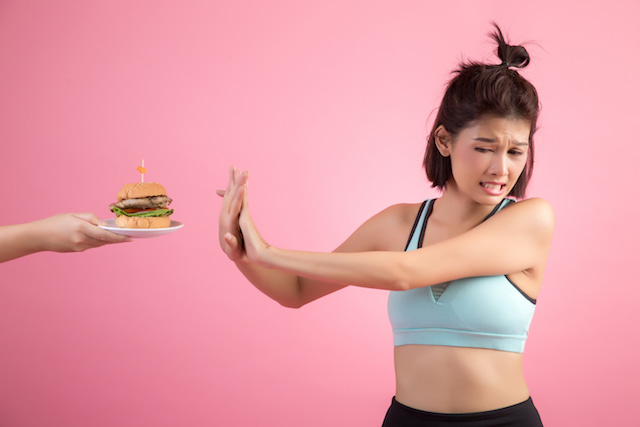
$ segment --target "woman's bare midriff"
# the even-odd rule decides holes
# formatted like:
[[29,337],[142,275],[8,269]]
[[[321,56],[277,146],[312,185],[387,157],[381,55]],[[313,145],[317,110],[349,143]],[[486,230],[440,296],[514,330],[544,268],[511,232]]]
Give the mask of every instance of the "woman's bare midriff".
[[396,346],[394,352],[396,376],[396,400],[406,406],[425,411],[441,413],[465,413],[489,411],[517,404],[528,399],[529,391],[524,379],[522,368],[522,354],[486,349],[420,345]]

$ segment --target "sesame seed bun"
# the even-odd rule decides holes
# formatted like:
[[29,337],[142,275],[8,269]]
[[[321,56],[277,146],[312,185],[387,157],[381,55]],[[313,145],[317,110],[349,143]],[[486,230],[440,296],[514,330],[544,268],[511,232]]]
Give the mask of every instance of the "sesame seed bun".
[[118,192],[117,196],[118,202],[127,199],[138,198],[167,195],[166,190],[161,184],[157,183],[149,182],[151,183],[143,183],[125,184],[122,189]]

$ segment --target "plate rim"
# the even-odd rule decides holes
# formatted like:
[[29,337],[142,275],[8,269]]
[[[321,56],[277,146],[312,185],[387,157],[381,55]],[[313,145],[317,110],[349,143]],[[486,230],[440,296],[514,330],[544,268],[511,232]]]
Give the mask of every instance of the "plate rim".
[[157,232],[165,230],[176,230],[183,227],[184,223],[179,221],[171,220],[170,227],[152,228],[123,228],[115,226],[115,219],[112,218],[108,219],[101,219],[109,224],[106,226],[99,224],[98,226],[103,229],[111,231],[112,229],[117,230],[124,230],[139,232]]
[[180,229],[184,226],[183,222],[172,220],[170,227],[154,228],[121,228],[115,226],[115,219],[111,218],[101,220],[107,223],[107,225],[98,224],[98,227],[110,232],[133,238],[158,237],[166,234],[170,234]]

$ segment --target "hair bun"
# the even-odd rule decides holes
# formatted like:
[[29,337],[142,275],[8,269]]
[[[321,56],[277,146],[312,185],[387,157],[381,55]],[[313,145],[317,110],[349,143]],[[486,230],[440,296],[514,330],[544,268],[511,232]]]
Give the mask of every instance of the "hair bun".
[[502,61],[501,66],[520,68],[526,67],[530,61],[529,55],[526,49],[522,46],[515,46],[507,44],[499,27],[494,23],[496,31],[490,35],[495,39],[498,44],[496,52],[498,57]]

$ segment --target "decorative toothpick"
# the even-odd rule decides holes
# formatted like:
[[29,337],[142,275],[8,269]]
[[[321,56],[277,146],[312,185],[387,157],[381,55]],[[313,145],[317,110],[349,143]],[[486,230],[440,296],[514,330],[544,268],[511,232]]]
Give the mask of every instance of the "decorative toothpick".
[[142,159],[142,166],[138,166],[137,169],[141,174],[141,183],[144,183],[144,174],[146,173],[146,169],[144,166],[144,159]]

